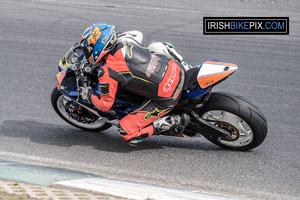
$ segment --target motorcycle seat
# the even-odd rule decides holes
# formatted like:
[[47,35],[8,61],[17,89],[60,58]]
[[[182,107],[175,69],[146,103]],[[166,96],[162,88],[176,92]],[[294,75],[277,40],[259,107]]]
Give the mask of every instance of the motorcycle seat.
[[187,72],[186,70],[185,76],[186,74],[185,78],[185,82],[184,85],[183,90],[187,91],[188,90],[193,90],[200,86],[199,85],[197,80],[197,76],[200,69],[200,67],[192,67],[194,68],[190,68]]

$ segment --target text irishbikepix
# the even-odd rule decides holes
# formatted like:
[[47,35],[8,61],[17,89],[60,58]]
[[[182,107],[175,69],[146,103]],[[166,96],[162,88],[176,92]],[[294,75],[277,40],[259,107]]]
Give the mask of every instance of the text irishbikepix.
[[289,17],[249,17],[245,18],[237,17],[221,17],[223,18],[215,17],[203,17],[203,34],[289,34]]

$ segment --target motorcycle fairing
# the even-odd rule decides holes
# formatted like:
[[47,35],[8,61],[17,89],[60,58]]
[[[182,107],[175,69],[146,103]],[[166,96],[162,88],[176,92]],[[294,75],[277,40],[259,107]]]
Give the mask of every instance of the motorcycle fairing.
[[76,42],[73,46],[72,45],[68,51],[67,51],[63,57],[59,62],[58,69],[60,72],[66,70],[68,68],[72,68],[74,64],[72,62],[73,59],[71,58],[75,58],[73,57],[75,51],[79,57],[79,60],[83,60],[84,58],[84,57],[83,53],[79,44],[79,42]]
[[204,89],[203,89],[198,86],[196,89],[189,91],[183,91],[181,98],[183,99],[196,98],[197,98],[207,93],[211,88],[212,87],[208,87]]
[[65,71],[62,71],[56,74],[56,81],[57,79],[56,86],[59,91],[60,90],[63,79],[64,79],[67,72],[67,70],[63,70]]
[[97,109],[91,104],[89,103],[85,100],[78,100],[77,101],[76,96],[72,96],[68,95],[69,99],[73,101],[75,103],[73,104],[78,104],[85,108],[96,115],[97,116],[104,116],[108,118],[109,119],[121,119],[136,109],[141,105],[136,103],[130,102],[126,102],[121,100],[115,99],[115,102],[113,106],[109,111],[105,112],[103,112]]
[[181,98],[184,99],[193,98],[197,98],[205,94],[211,87],[208,87],[204,89],[200,88],[199,84],[197,80],[197,75],[200,69],[201,65],[198,65],[186,71],[185,77],[185,81]]
[[[68,74],[73,73],[71,69],[69,68],[65,69],[65,70],[58,73],[57,73],[56,77],[57,83],[56,82],[57,89],[61,91],[64,94],[68,96],[73,96],[77,97],[78,95],[77,88],[76,77]],[[100,94],[101,90],[99,84],[97,84],[97,86],[91,89],[99,94]]]
[[236,71],[238,67],[237,65],[231,63],[227,63],[212,61],[206,61],[208,62],[204,62],[200,68],[200,69],[197,76],[197,80],[201,88],[203,89],[207,88],[212,85],[215,84],[220,81],[227,77]]

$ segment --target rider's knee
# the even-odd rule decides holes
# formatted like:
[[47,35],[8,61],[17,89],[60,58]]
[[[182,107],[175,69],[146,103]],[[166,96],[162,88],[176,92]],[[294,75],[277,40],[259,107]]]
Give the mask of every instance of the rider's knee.
[[150,137],[152,134],[153,136],[153,132],[154,130],[152,124],[148,126],[141,130],[134,132],[128,132],[123,129],[122,126],[119,125],[118,127],[118,131],[121,137],[122,137],[127,141],[131,140],[132,138],[136,138],[138,137],[142,139]]

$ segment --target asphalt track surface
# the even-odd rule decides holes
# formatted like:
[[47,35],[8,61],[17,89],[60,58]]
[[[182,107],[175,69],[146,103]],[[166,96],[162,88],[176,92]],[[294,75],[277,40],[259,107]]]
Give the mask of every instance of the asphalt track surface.
[[[0,158],[78,170],[118,178],[164,184],[178,187],[203,191],[216,192],[257,199],[300,199],[300,133],[300,108],[299,104],[300,92],[300,25],[299,2],[295,0],[281,1],[276,0],[192,1],[169,0],[161,2],[157,0],[136,2],[132,0],[97,1],[37,0],[0,0],[0,100]],[[222,84],[216,87],[214,91],[228,91],[248,97],[263,111],[268,121],[269,133],[265,141],[260,147],[248,152],[226,151],[210,143],[201,137],[184,139],[160,137],[152,137],[136,148],[129,147],[118,135],[115,127],[101,133],[90,133],[76,129],[62,121],[53,110],[50,101],[50,94],[55,85],[55,77],[58,62],[65,52],[74,42],[79,40],[84,29],[92,23],[100,21],[115,24],[118,31],[139,30],[144,33],[144,44],[154,41],[168,41],[174,44],[187,61],[195,65],[214,58],[239,65],[239,70]],[[240,36],[207,36],[202,34],[202,19],[209,16],[290,16],[290,35]]]

